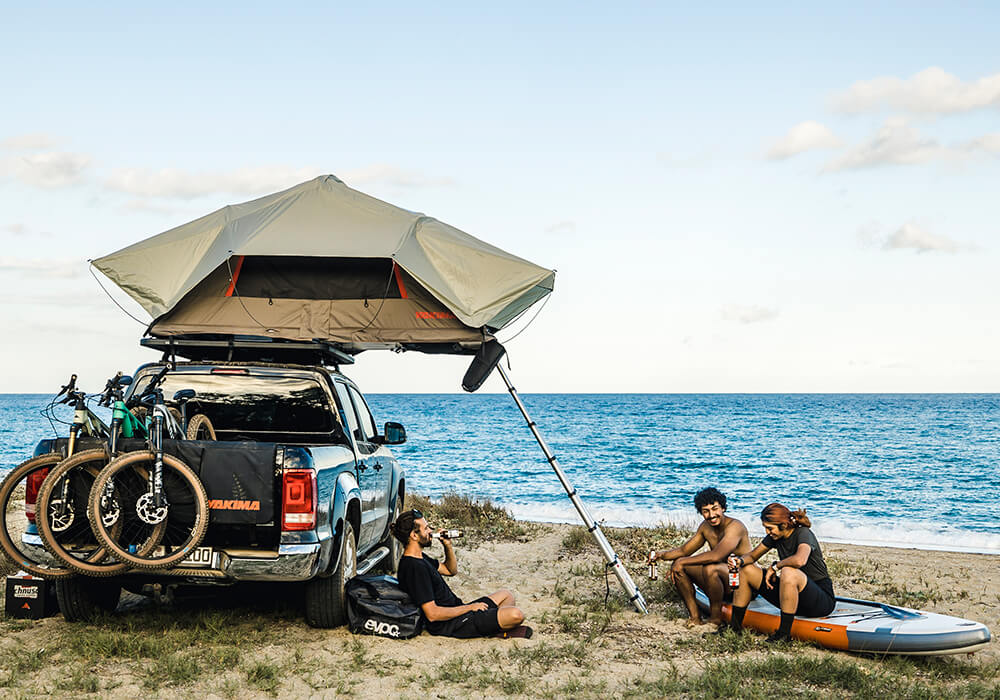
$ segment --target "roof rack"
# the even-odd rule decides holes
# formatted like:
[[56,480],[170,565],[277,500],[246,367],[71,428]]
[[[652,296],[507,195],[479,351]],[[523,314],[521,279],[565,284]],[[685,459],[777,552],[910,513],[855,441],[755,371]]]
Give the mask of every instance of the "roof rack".
[[160,351],[166,356],[178,356],[195,361],[222,361],[269,362],[295,364],[346,365],[354,363],[354,358],[331,343],[324,340],[296,341],[255,336],[228,336],[215,334],[198,336],[145,337],[140,340],[140,346]]

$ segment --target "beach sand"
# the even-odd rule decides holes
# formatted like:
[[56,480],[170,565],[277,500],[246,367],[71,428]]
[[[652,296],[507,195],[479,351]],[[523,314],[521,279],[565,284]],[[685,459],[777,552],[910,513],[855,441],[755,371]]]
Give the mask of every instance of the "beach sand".
[[[607,530],[649,602],[650,614],[642,616],[627,608],[617,581],[611,576],[608,610],[603,560],[580,527],[519,522],[502,537],[470,537],[457,543],[460,572],[450,583],[465,600],[505,587],[514,592],[536,634],[531,640],[456,640],[426,635],[404,641],[351,635],[346,629],[318,630],[307,627],[294,603],[301,591],[291,587],[266,589],[253,604],[235,603],[231,592],[161,607],[134,597],[111,618],[94,624],[66,624],[60,616],[37,621],[4,620],[0,640],[0,696],[83,695],[93,692],[105,697],[344,697],[490,697],[506,695],[544,697],[765,697],[773,695],[869,697],[873,694],[908,696],[999,697],[1000,646],[996,643],[970,657],[906,660],[863,657],[796,644],[786,650],[772,650],[755,633],[731,638],[704,637],[707,627],[688,629],[681,606],[668,583],[648,580],[640,553],[652,546],[674,546],[685,534],[675,530]],[[978,620],[1000,633],[1000,556],[827,544],[823,547],[839,594],[875,599]]]

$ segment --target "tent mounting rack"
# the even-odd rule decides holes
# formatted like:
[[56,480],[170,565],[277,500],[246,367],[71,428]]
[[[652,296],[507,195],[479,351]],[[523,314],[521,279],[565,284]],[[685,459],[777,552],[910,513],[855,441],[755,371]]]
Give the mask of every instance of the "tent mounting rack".
[[140,340],[140,346],[163,352],[167,356],[178,356],[195,361],[257,361],[296,364],[346,365],[354,363],[354,358],[331,343],[323,340],[295,341],[253,336],[225,336],[214,335],[206,337],[178,336],[162,337],[145,337]]

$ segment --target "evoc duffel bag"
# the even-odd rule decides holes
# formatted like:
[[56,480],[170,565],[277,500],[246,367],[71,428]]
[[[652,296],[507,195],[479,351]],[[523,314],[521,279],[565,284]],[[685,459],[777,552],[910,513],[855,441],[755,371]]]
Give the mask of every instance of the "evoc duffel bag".
[[352,633],[373,635],[401,639],[407,639],[419,635],[422,630],[422,617],[420,609],[401,588],[394,577],[386,575],[379,576],[355,577],[347,582],[345,588],[347,599],[348,627]]

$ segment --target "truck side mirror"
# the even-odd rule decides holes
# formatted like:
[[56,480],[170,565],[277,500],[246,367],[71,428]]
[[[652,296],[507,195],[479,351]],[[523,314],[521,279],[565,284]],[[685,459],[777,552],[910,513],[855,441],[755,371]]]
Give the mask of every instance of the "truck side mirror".
[[124,375],[119,378],[117,382],[119,386],[130,386],[133,382],[133,376]]
[[404,426],[398,423],[392,422],[386,422],[384,428],[383,444],[394,445],[403,444],[406,440],[406,432]]

